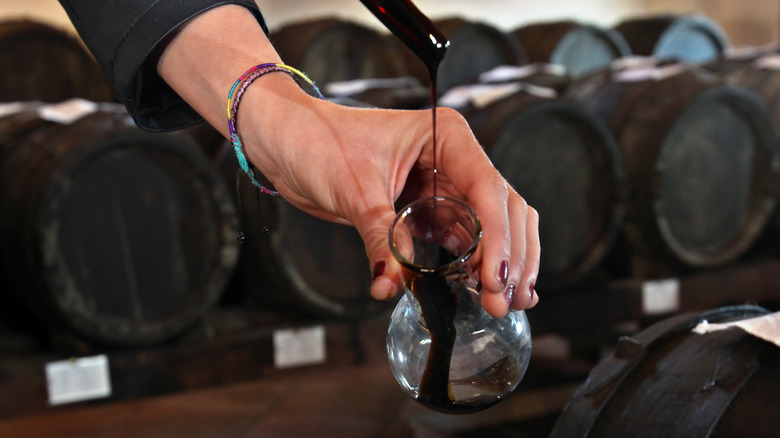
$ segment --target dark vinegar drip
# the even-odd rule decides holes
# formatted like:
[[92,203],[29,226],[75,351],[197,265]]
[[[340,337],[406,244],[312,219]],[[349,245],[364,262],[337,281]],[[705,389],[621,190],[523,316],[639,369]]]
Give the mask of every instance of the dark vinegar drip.
[[437,196],[437,172],[436,135],[437,79],[438,67],[446,52],[449,41],[417,7],[410,0],[361,0],[364,5],[398,38],[415,53],[426,66],[430,78],[431,88],[431,98],[433,118],[433,142],[434,146],[433,161],[433,195]]
[[[412,280],[411,289],[420,306],[431,340],[426,366],[421,379],[417,400],[432,409],[445,413],[456,414],[474,412],[482,409],[497,402],[496,398],[482,403],[457,403],[452,391],[453,387],[450,381],[450,369],[452,354],[457,334],[454,323],[460,292],[452,293],[446,278],[440,274],[421,274]],[[438,195],[438,169],[436,148],[437,136],[437,80],[438,68],[450,42],[410,0],[361,0],[364,5],[397,37],[413,51],[425,65],[430,79],[430,89],[432,113],[433,167],[433,197]],[[434,202],[434,217],[436,217]]]
[[[429,70],[430,80],[431,86],[430,90],[432,110],[432,129],[433,151],[433,195],[435,199],[438,193],[437,181],[438,183],[438,171],[436,147],[437,137],[437,119],[436,115],[437,101],[437,95],[436,91],[437,87],[437,80],[438,64]],[[434,209],[435,207],[435,200],[434,198]]]

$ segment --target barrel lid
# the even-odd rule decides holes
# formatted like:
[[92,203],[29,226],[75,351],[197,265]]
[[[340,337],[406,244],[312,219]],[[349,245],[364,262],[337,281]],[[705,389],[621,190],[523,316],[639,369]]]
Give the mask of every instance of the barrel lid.
[[[115,344],[141,344],[157,342],[174,336],[203,316],[223,292],[238,257],[235,211],[228,191],[217,172],[195,144],[181,136],[150,133],[134,127],[114,129],[100,134],[74,131],[67,137],[79,139],[51,178],[37,202],[35,229],[38,235],[42,271],[56,315],[67,324],[92,339]],[[86,118],[115,117],[101,113]]]
[[564,65],[571,76],[578,77],[606,67],[613,61],[631,54],[630,48],[622,36],[614,30],[601,28],[593,25],[582,25],[573,29],[562,38],[550,58],[551,63]]
[[538,287],[561,287],[580,279],[600,262],[610,249],[619,230],[624,213],[625,177],[617,145],[605,126],[578,104],[563,98],[544,99],[521,92],[465,116],[498,169],[507,180],[545,219],[540,222],[540,237],[545,244]]
[[777,171],[779,157],[771,122],[763,108],[752,95],[739,88],[724,85],[712,88],[694,97],[680,113],[664,138],[655,166],[655,192],[653,206],[661,236],[676,257],[690,266],[709,266],[722,264],[735,259],[749,249],[764,227],[775,205],[775,198],[768,183]]

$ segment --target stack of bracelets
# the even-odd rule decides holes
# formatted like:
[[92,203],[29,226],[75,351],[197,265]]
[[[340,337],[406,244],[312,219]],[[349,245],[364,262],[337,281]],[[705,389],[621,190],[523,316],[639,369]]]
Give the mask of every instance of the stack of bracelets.
[[[278,197],[279,192],[268,188],[259,183],[254,174],[254,167],[248,161],[242,150],[242,144],[237,131],[237,114],[240,101],[243,94],[249,85],[258,78],[268,73],[275,72],[289,73],[300,87],[299,77],[311,86],[317,97],[324,98],[314,82],[302,72],[289,66],[279,63],[268,63],[258,65],[251,68],[238,79],[231,87],[227,101],[227,110],[229,134],[238,162],[238,168],[236,174],[236,193],[238,206],[239,231],[237,240],[241,243],[245,239],[243,231],[242,218],[242,208],[240,188],[240,175],[242,170],[258,190],[258,197],[262,193]],[[262,226],[262,232],[268,232],[267,227]]]
[[313,81],[307,77],[304,73],[292,67],[279,63],[268,63],[258,65],[251,68],[238,79],[233,85],[230,90],[227,102],[227,108],[228,124],[230,139],[235,151],[240,169],[246,174],[254,185],[263,193],[275,196],[279,195],[278,191],[271,190],[259,183],[254,175],[253,166],[249,163],[244,154],[242,148],[242,144],[237,131],[237,117],[238,109],[242,95],[250,84],[258,78],[268,73],[275,72],[284,72],[293,77],[299,85],[298,77],[302,79],[312,87],[317,97],[323,98],[321,93]]

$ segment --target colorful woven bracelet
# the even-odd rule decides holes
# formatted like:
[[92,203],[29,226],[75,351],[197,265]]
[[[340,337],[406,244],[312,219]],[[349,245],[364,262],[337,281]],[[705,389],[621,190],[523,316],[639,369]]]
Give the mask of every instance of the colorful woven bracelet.
[[227,112],[229,133],[231,142],[238,160],[238,165],[249,178],[254,185],[263,193],[278,197],[278,192],[267,188],[258,182],[254,174],[253,167],[248,161],[242,150],[243,146],[237,132],[237,116],[240,100],[247,87],[256,79],[270,72],[285,72],[294,78],[299,85],[298,78],[302,79],[311,86],[317,97],[323,98],[323,96],[318,88],[312,80],[302,72],[292,67],[279,63],[269,63],[257,65],[251,68],[240,77],[233,85],[230,90],[227,101]]

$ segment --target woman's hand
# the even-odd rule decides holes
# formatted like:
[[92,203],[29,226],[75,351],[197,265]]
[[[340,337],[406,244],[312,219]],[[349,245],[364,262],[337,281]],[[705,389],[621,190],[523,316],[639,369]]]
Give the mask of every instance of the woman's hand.
[[[483,286],[482,305],[491,315],[503,316],[509,308],[522,309],[532,307],[539,300],[533,289],[539,267],[540,251],[537,214],[509,185],[492,165],[463,118],[454,110],[443,108],[437,111],[437,138],[433,144],[432,111],[407,111],[345,107],[308,96],[287,74],[275,72],[261,77],[248,87],[242,98],[237,124],[247,158],[269,179],[284,198],[300,209],[320,218],[354,225],[364,240],[374,276],[370,292],[376,299],[387,299],[401,290],[403,283],[401,266],[390,253],[387,234],[396,214],[394,206],[400,198],[404,202],[433,194],[434,152],[437,160],[437,195],[463,199],[475,209],[483,225],[481,282]],[[163,53],[158,69],[165,79],[213,125],[227,132],[224,105],[232,82],[252,65],[281,61],[251,15],[241,7],[223,6],[203,14],[184,26]],[[230,29],[219,32],[226,22]]]

